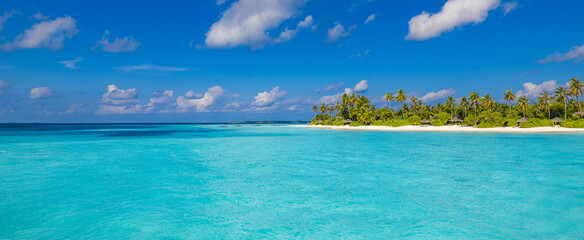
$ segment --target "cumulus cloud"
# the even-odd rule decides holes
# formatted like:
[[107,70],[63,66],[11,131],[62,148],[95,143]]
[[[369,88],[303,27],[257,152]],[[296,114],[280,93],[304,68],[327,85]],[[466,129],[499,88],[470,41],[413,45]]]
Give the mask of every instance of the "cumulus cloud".
[[356,84],[353,88],[345,88],[344,92],[335,94],[333,95],[327,95],[322,97],[318,100],[318,104],[322,103],[327,104],[333,104],[340,100],[343,94],[345,93],[349,94],[356,93],[363,93],[367,91],[369,86],[367,80],[362,80]]
[[44,48],[54,50],[59,50],[63,48],[63,42],[65,38],[71,38],[78,33],[75,19],[68,16],[64,17],[61,17],[54,20],[49,20],[34,24],[31,28],[26,30],[15,38],[13,42],[10,42],[0,45],[0,50],[9,51],[21,49]]
[[130,66],[126,66],[114,67],[114,69],[116,69],[126,71],[151,71],[170,72],[178,72],[187,71],[190,69],[186,68],[178,67],[160,66],[152,64],[141,64],[143,65]]
[[523,84],[523,89],[519,90],[516,95],[519,96],[525,96],[529,98],[533,98],[538,96],[540,96],[538,95],[544,91],[554,92],[557,87],[562,86],[568,86],[566,85],[558,85],[556,80],[550,80],[542,83],[538,85],[531,82],[527,82]]
[[208,88],[206,92],[199,98],[189,98],[186,96],[179,96],[176,101],[179,111],[188,111],[189,109],[193,109],[197,112],[205,112],[209,111],[209,108],[218,103],[223,96],[226,91],[220,86],[215,86]]
[[145,107],[144,111],[147,112],[152,112],[160,106],[165,106],[172,101],[173,97],[173,90],[164,90],[160,91],[157,91],[152,93],[148,104],[145,105]]
[[102,40],[96,41],[96,45],[94,45],[91,49],[95,51],[100,49],[106,52],[116,53],[125,52],[131,52],[136,50],[141,44],[141,43],[137,41],[131,36],[127,36],[121,39],[116,37],[113,42],[110,42],[108,38],[110,32],[106,30],[103,35]]
[[1,16],[0,17],[0,31],[2,31],[3,30],[3,26],[6,21],[15,14],[19,12],[16,10],[12,10],[9,12],[3,12],[5,13]]
[[102,95],[102,103],[117,105],[123,105],[139,103],[138,96],[138,91],[136,88],[132,88],[125,90],[119,89],[116,85],[112,84],[107,86],[109,91]]
[[76,113],[85,113],[89,112],[89,108],[88,104],[84,104],[83,103],[79,104],[71,104],[67,110],[59,112],[60,115],[70,115]]
[[2,96],[6,88],[7,88],[11,85],[8,82],[0,80],[0,96]]
[[507,2],[503,4],[502,5],[504,12],[505,15],[514,10],[517,8],[518,4],[517,2]]
[[279,86],[276,86],[269,92],[266,91],[258,93],[254,98],[255,100],[252,104],[252,105],[260,107],[270,106],[280,99],[287,95],[287,91],[281,91]]
[[375,20],[376,15],[374,14],[369,15],[368,18],[363,22],[366,24],[374,20]]
[[544,64],[553,62],[557,62],[574,61],[574,63],[578,63],[584,60],[584,45],[580,45],[582,46],[576,46],[571,49],[566,53],[557,53],[550,55],[545,58],[541,60],[539,60],[539,63]]
[[419,99],[423,102],[428,102],[426,103],[434,102],[434,101],[446,98],[446,97],[454,95],[456,92],[456,90],[455,90],[451,88],[447,89],[443,89],[439,91],[435,92],[429,92],[427,93]]
[[83,58],[81,57],[79,57],[73,60],[61,61],[59,63],[63,64],[66,68],[74,69],[78,69],[79,68],[75,65],[79,62],[82,61]]
[[410,40],[414,40],[421,41],[440,36],[444,32],[452,31],[454,28],[473,23],[476,24],[480,23],[486,20],[489,11],[497,8],[500,4],[500,0],[448,0],[442,8],[440,12],[432,14],[425,12],[412,18],[409,22],[409,32],[405,39]]
[[347,29],[346,29],[338,22],[337,21],[333,27],[328,29],[327,38],[326,42],[330,44],[333,43],[337,42],[342,38],[346,37],[350,34],[353,29],[357,28],[356,24],[351,26]]
[[[278,1],[270,0],[239,0],[231,5],[228,9],[223,12],[219,21],[215,22],[207,33],[205,42],[207,47],[212,48],[232,48],[240,46],[248,46],[255,49],[261,48],[267,44],[273,43],[282,40],[274,39],[268,35],[267,31],[277,28],[282,22],[291,18],[297,13],[299,8],[305,4],[306,0],[282,0]],[[288,37],[290,33],[283,33],[283,37]]]
[[38,87],[30,90],[30,99],[35,99],[48,98],[56,96],[56,93],[49,87]]

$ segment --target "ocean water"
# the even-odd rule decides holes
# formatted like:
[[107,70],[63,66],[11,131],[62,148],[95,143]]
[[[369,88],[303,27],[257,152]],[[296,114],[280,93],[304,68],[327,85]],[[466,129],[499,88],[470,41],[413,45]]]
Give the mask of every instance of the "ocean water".
[[289,127],[281,125],[0,125],[0,239],[397,239],[583,239],[584,234],[584,134],[425,133],[340,131]]

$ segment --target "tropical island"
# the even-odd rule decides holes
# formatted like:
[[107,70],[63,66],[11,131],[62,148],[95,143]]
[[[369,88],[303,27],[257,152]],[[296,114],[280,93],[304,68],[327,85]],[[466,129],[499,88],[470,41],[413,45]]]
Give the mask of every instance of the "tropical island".
[[[404,89],[400,89],[394,94],[389,92],[383,96],[387,106],[376,108],[366,96],[344,93],[339,102],[329,105],[312,106],[315,115],[309,124],[316,127],[333,127],[337,126],[348,127],[376,126],[395,127],[416,126],[420,127],[429,126],[440,127],[444,126],[469,127],[476,129],[501,128],[505,127],[516,128],[559,127],[572,129],[577,128],[584,128],[584,112],[582,112],[580,99],[583,94],[584,84],[576,77],[569,80],[567,87],[561,86],[556,88],[554,92],[543,91],[533,103],[527,96],[515,96],[512,90],[506,90],[504,94],[504,103],[498,103],[488,93],[482,96],[476,91],[470,93],[468,97],[464,96],[457,99],[453,96],[449,96],[444,103],[440,102],[433,105],[425,104],[415,96],[408,97]],[[401,105],[396,111],[391,104],[395,102]]]

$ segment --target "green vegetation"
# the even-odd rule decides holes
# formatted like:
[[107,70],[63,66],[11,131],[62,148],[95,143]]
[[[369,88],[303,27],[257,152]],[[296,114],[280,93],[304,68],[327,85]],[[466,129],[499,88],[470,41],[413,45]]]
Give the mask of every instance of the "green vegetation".
[[[569,88],[559,87],[552,93],[544,90],[533,104],[527,96],[516,96],[512,90],[506,90],[503,96],[504,103],[497,103],[491,95],[487,94],[482,96],[476,91],[472,92],[466,97],[456,98],[449,96],[444,103],[440,102],[433,105],[425,105],[420,99],[415,96],[408,97],[404,90],[400,89],[395,93],[386,93],[383,98],[387,104],[382,108],[376,108],[367,97],[354,94],[342,94],[341,101],[329,105],[323,104],[312,108],[315,114],[310,124],[319,125],[335,125],[364,126],[368,125],[397,127],[411,125],[430,125],[434,126],[453,125],[472,126],[480,128],[507,127],[520,127],[525,128],[554,126],[552,119],[557,117],[564,120],[560,126],[570,128],[584,128],[584,122],[581,110],[581,98],[583,94],[584,84],[577,78],[570,78]],[[399,109],[394,110],[392,105],[395,101],[400,104]],[[528,118],[528,121],[520,123],[515,122],[522,118]],[[451,121],[456,118],[463,122]]]

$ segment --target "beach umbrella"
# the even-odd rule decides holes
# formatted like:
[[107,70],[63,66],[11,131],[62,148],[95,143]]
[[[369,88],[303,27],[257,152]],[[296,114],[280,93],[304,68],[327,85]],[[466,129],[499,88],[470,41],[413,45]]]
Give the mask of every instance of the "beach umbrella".
[[551,121],[555,123],[561,123],[563,120],[561,118],[557,117],[551,120]]
[[521,123],[529,121],[529,119],[528,119],[524,117],[515,121],[518,123]]

